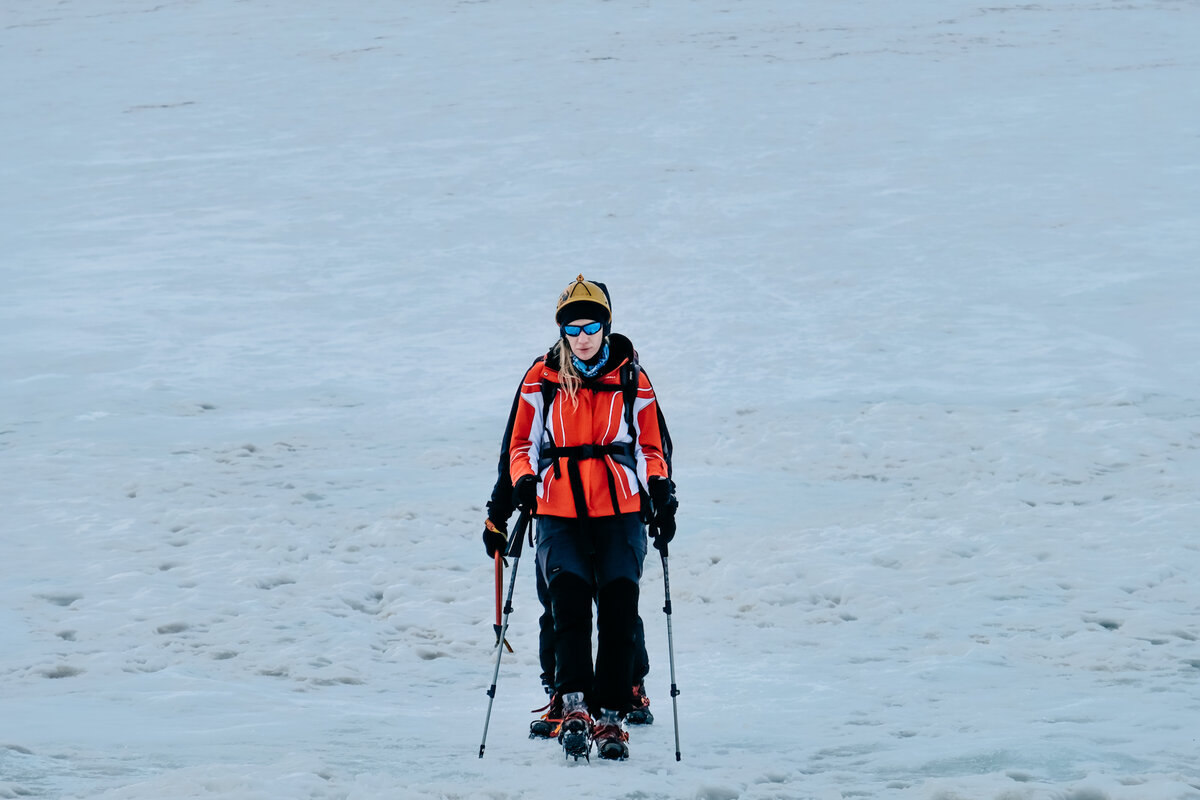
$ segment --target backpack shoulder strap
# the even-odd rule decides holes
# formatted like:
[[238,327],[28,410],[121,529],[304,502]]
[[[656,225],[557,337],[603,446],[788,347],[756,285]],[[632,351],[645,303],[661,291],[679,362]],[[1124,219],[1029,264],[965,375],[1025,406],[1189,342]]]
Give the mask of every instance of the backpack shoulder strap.
[[635,354],[622,369],[621,380],[621,388],[623,397],[625,421],[631,436],[633,436],[636,429],[634,423],[634,407],[640,382],[642,371]]
[[550,406],[554,399],[559,388],[559,384],[548,380],[543,376],[540,381],[540,387],[543,404],[543,413],[548,413]]

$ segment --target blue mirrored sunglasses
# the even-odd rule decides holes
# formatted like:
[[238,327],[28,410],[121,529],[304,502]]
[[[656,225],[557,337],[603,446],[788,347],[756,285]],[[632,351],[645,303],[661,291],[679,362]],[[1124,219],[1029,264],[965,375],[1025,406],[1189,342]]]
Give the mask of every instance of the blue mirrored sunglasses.
[[592,322],[581,326],[579,325],[564,325],[560,327],[564,334],[572,337],[580,335],[581,332],[592,335],[600,331],[604,326],[604,322]]

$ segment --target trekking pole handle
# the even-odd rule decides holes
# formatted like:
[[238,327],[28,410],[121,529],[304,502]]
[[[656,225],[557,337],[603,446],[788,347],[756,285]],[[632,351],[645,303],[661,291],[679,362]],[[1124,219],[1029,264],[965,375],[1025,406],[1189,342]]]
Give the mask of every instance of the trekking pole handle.
[[502,557],[498,549],[494,556],[494,575],[495,579],[494,584],[495,606],[495,625],[499,626],[501,623],[503,566]]
[[654,547],[659,550],[663,557],[668,557],[669,542],[663,542],[660,546],[657,542],[659,534],[659,527],[655,524],[651,524],[650,529],[650,537],[654,543]]
[[522,510],[518,518],[513,535],[509,538],[505,554],[506,557],[513,558],[520,557],[524,544],[524,538],[526,531],[530,524],[533,514],[527,510]]

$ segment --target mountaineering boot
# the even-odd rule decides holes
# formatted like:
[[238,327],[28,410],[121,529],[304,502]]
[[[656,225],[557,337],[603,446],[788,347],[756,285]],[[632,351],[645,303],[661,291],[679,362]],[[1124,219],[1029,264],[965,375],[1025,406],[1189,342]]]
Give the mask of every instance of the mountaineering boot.
[[631,709],[626,716],[626,723],[630,725],[649,725],[653,723],[654,717],[650,710],[650,702],[645,690],[644,683],[638,683],[633,689],[633,694],[631,702]]
[[548,739],[558,737],[559,728],[563,720],[563,702],[561,694],[554,692],[548,705],[533,712],[545,711],[541,718],[530,723],[530,738],[541,738]]
[[564,715],[558,733],[558,740],[562,746],[566,757],[572,757],[577,761],[581,756],[590,761],[593,722],[585,705],[582,691],[564,694],[563,701]]
[[607,709],[602,709],[601,716],[594,726],[592,732],[592,738],[596,745],[599,756],[604,759],[615,760],[624,760],[629,757],[628,734],[621,724],[617,712]]

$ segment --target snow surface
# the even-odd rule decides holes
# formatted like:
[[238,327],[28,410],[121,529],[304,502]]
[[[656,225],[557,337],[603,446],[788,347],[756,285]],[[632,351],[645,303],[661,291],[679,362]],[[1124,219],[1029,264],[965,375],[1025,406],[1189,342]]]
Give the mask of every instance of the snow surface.
[[[1200,799],[1197,486],[1200,478],[1200,6],[1193,0],[1097,0],[990,5],[962,0],[445,1],[11,0],[0,9],[0,279],[0,509],[0,798],[483,798],[1067,800]],[[484,758],[477,758],[492,670],[492,572],[478,537],[508,402],[524,367],[553,339],[552,301],[578,271],[611,285],[618,328],[636,342],[673,428],[682,507],[671,567],[682,762],[675,763],[660,563],[650,558],[643,588],[656,725],[633,731],[629,762],[575,764],[525,734],[539,694],[531,558],[523,565]]]

